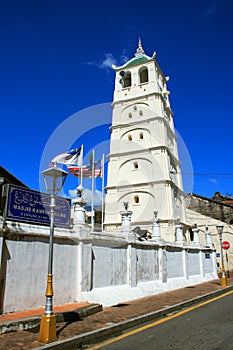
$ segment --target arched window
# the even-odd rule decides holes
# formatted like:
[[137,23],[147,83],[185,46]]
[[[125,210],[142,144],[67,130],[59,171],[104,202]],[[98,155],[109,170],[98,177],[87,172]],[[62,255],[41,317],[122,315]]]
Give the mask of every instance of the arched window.
[[170,161],[170,177],[172,181],[176,184],[177,184],[177,172],[175,164],[173,160],[171,158]]
[[130,72],[126,72],[122,80],[123,84],[123,88],[130,87],[131,85],[131,74]]
[[131,141],[132,141],[132,136],[130,135],[128,135],[128,140]]
[[140,117],[141,116],[143,115],[143,111],[141,109],[139,112]]
[[138,169],[138,162],[135,162],[133,163],[134,169]]
[[142,140],[144,137],[143,133],[141,131],[139,135],[140,140]]
[[192,229],[191,228],[189,229],[190,241],[194,241],[193,240],[194,236],[193,238],[194,235]]
[[139,72],[140,84],[143,83],[148,82],[148,71],[147,67],[143,67]]
[[129,113],[128,116],[130,118],[132,118],[132,113]]
[[136,195],[134,197],[134,203],[138,204],[139,202],[139,197],[140,196]]

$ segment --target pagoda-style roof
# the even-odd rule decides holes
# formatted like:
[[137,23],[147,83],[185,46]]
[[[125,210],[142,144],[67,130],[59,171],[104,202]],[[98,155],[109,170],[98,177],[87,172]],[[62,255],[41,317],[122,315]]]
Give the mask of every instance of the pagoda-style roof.
[[141,39],[139,37],[138,47],[134,57],[125,63],[121,66],[118,67],[114,65],[112,66],[114,70],[118,70],[127,68],[140,64],[144,62],[148,62],[149,61],[154,60],[155,56],[155,52],[152,57],[146,55],[142,47]]
[[145,55],[141,56],[143,57],[137,57],[133,58],[124,65],[123,67],[126,68],[139,64],[141,64],[141,63],[149,61],[151,58]]

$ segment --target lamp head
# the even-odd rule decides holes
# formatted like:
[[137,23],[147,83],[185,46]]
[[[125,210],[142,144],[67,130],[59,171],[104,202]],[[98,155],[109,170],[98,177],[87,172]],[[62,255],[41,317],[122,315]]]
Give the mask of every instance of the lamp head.
[[45,186],[47,191],[53,193],[53,194],[57,194],[62,188],[64,184],[66,177],[68,174],[67,172],[56,166],[58,165],[54,164],[53,166],[41,172],[44,177]]
[[223,232],[224,225],[220,223],[219,222],[216,226],[218,234],[221,235]]

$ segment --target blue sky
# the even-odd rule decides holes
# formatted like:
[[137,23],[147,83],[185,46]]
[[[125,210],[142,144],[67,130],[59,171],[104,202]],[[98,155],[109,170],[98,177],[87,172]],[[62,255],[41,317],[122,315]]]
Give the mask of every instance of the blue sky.
[[[232,141],[233,119],[233,5],[231,0],[207,0],[127,1],[119,1],[115,3],[104,1],[67,1],[39,0],[24,1],[0,0],[0,75],[1,155],[0,164],[33,189],[39,189],[39,174],[42,155],[48,141],[59,125],[76,113],[88,107],[111,102],[114,88],[114,71],[110,68],[112,63],[121,64],[133,56],[140,36],[146,53],[150,55],[157,51],[157,60],[164,74],[170,76],[168,87],[171,92],[170,99],[174,115],[175,126],[190,155],[194,176],[193,192],[210,197],[218,190],[223,194],[233,192]],[[94,143],[100,143],[110,136],[107,128],[102,127],[104,123],[102,116],[98,114],[99,129],[86,134],[86,139],[77,129],[77,140],[71,140],[72,146],[83,142],[87,154]],[[75,187],[77,180],[68,175],[66,191]],[[58,148],[58,153],[67,150]],[[84,123],[84,119],[80,118],[80,125]],[[60,147],[64,146],[61,139]]]

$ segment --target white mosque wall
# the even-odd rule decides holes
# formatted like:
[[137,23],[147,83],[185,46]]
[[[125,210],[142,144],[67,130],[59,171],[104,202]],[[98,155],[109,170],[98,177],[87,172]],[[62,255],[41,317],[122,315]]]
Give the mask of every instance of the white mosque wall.
[[[1,260],[0,273],[1,286],[0,293],[1,297],[0,306],[0,312],[10,312],[19,310],[28,309],[44,306],[45,300],[45,293],[48,269],[48,260],[49,246],[48,241],[49,237],[49,227],[45,227],[36,225],[8,222],[5,226],[3,232],[0,231],[3,241],[2,249],[0,253],[0,262]],[[65,230],[63,231],[58,230],[54,242],[54,285],[55,295],[54,299],[56,304],[67,303],[77,300],[77,268],[78,254],[77,243],[73,240],[73,236]]]
[[[112,305],[116,303],[158,293],[164,291],[194,284],[216,278],[215,253],[211,248],[197,245],[170,243],[163,241],[150,240],[146,241],[138,241],[133,234],[125,236],[120,231],[105,233],[90,233],[88,228],[78,228],[74,226],[72,229],[55,229],[54,242],[54,259],[53,263],[54,285],[54,305],[79,301],[98,302],[104,305]],[[0,269],[1,283],[1,297],[0,312],[3,313],[26,309],[30,309],[44,306],[47,277],[49,242],[49,227],[21,223],[5,222],[1,230],[1,265]]]

